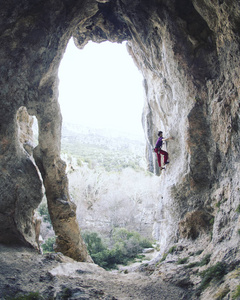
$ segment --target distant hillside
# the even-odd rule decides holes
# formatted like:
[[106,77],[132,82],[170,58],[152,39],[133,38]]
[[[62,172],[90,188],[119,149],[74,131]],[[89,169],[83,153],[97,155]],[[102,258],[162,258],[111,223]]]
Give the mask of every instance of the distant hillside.
[[119,171],[125,168],[130,167],[137,169],[144,169],[146,164],[144,156],[145,146],[144,142],[141,137],[119,132],[109,129],[108,130],[94,129],[75,124],[64,123],[62,129],[62,153],[76,157],[81,165],[81,161],[89,164],[89,167],[104,167],[106,171]]

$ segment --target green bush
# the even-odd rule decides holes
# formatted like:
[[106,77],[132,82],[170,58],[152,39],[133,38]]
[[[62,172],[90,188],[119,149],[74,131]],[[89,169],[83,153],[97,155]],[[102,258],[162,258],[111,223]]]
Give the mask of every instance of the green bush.
[[214,217],[210,219],[210,222],[209,220],[210,225],[213,225],[215,220]]
[[160,261],[161,262],[165,261],[166,258],[169,253],[167,252],[168,253],[164,253]]
[[147,239],[142,237],[139,233],[135,232],[129,232],[127,229],[123,228],[115,228],[113,232],[113,240],[116,246],[118,244],[118,248],[122,249],[122,251],[126,253],[130,257],[135,257],[137,253],[138,253],[145,248],[149,248],[152,247],[152,243],[148,240]]
[[30,293],[23,295],[16,296],[12,298],[11,296],[11,298],[9,297],[5,299],[9,300],[40,300],[45,299],[38,293],[40,292],[30,292]]
[[168,252],[169,254],[173,254],[176,249],[176,246],[172,246],[169,250]]
[[198,250],[195,254],[196,256],[197,254],[197,256],[201,254],[204,250],[200,249],[202,250]]
[[51,237],[47,239],[44,244],[41,245],[43,246],[41,246],[43,250],[44,253],[49,252],[54,252],[54,245],[56,241],[56,237]]
[[91,233],[87,232],[83,233],[83,238],[87,246],[90,255],[95,263],[102,267],[106,269],[111,269],[116,268],[116,264],[122,264],[124,265],[138,257],[138,253],[145,247],[151,247],[152,245],[148,240],[142,237],[138,233],[134,232],[130,232],[123,228],[119,228],[114,230],[113,235],[113,244],[110,250],[105,244],[104,244],[98,234],[94,232]]
[[202,278],[202,280],[200,286],[198,290],[199,292],[207,288],[212,280],[219,281],[226,273],[226,264],[222,262],[218,262],[218,263],[209,268],[204,271],[200,273],[200,275]]
[[105,250],[106,247],[104,245],[101,239],[98,235],[97,233],[93,232],[87,232],[83,233],[83,238],[85,242],[87,245],[88,250],[91,256],[92,255],[98,253]]
[[240,204],[239,204],[236,210],[237,213],[240,213]]
[[220,290],[216,295],[215,293],[215,298],[216,300],[220,300],[224,299],[226,295],[230,292],[229,286],[225,286],[222,290],[221,288]]
[[184,264],[188,261],[188,257],[184,257],[186,258],[178,259],[177,264]]
[[46,222],[49,222],[51,225],[51,221],[48,209],[47,203],[44,201],[39,205],[38,210],[39,214],[44,218],[42,219]]
[[194,263],[189,263],[189,264],[184,267],[186,268],[192,268],[200,265],[199,264],[198,262],[192,262]]
[[187,268],[192,268],[194,267],[207,265],[210,261],[211,254],[207,254],[207,256],[206,254],[200,262],[195,262],[191,263],[184,267]]
[[173,254],[176,248],[176,246],[171,246],[173,247],[169,248],[169,250],[163,254],[162,259],[161,258],[160,262],[163,262],[166,258],[168,254]]
[[208,255],[205,255],[201,261],[200,261],[198,265],[201,266],[207,265],[210,261],[211,254],[206,254]]
[[240,286],[239,284],[236,288],[236,290],[235,290],[233,295],[232,298],[233,300],[238,299],[240,298]]

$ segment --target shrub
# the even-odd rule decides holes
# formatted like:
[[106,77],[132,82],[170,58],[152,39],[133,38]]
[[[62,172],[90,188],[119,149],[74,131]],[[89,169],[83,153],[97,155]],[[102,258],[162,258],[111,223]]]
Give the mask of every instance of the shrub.
[[198,262],[195,262],[191,263],[185,266],[185,268],[192,268],[197,266],[200,264]]
[[237,213],[240,213],[240,204],[239,204],[236,210]]
[[238,299],[239,299],[240,295],[240,286],[239,284],[236,288],[236,290],[235,290],[233,295],[232,298],[233,300]]
[[214,218],[215,217],[211,218],[209,222],[211,226],[212,225],[214,224]]
[[135,232],[129,232],[127,229],[123,228],[115,228],[113,234],[113,238],[115,245],[119,245],[117,246],[122,249],[123,253],[125,251],[129,257],[135,257],[137,253],[138,253],[144,249],[144,248],[148,248],[152,247],[152,243],[148,240],[147,239],[142,237],[139,233]]
[[200,249],[202,250],[198,250],[195,254],[195,255],[199,255],[205,250]]
[[160,261],[161,262],[165,261],[166,258],[168,254],[168,252],[166,253],[164,253]]
[[220,300],[224,299],[224,298],[230,291],[229,286],[225,286],[224,288],[220,290],[216,295],[215,293],[215,298],[216,300]]
[[44,201],[39,205],[38,210],[39,214],[44,218],[42,219],[46,222],[49,222],[51,225],[51,221],[47,205],[48,204]]
[[96,264],[106,269],[111,269],[116,268],[116,264],[122,264],[126,265],[129,261],[133,261],[134,259],[138,257],[138,253],[146,246],[152,246],[152,244],[144,238],[141,237],[138,233],[134,232],[130,232],[123,228],[114,230],[113,237],[114,243],[111,249],[107,248],[100,238],[97,233],[89,233],[87,232],[83,234],[83,238],[87,246],[89,253]]
[[184,264],[188,261],[188,257],[184,257],[186,258],[178,259],[177,264]]
[[210,261],[211,254],[206,254],[208,255],[205,255],[201,261],[200,261],[198,265],[201,266],[207,265]]
[[206,254],[200,262],[195,262],[191,263],[184,267],[187,268],[192,268],[194,267],[207,265],[210,261],[211,254],[207,254],[207,256]]
[[226,264],[225,264],[222,262],[218,262],[218,263],[209,268],[202,272],[200,274],[202,278],[201,285],[200,283],[199,291],[206,289],[212,280],[219,281],[226,273]]
[[30,292],[30,293],[23,295],[16,296],[13,298],[9,298],[8,296],[7,300],[40,300],[45,299],[38,293],[40,292]]
[[41,245],[43,246],[41,246],[43,250],[44,253],[49,252],[54,252],[54,245],[56,241],[56,237],[51,237],[47,239],[44,244]]
[[87,245],[88,250],[90,254],[91,255],[95,254],[104,250],[105,250],[106,247],[104,245],[101,239],[98,235],[97,233],[93,232],[86,232],[84,233],[83,234],[83,238],[85,242]]
[[174,250],[175,252],[176,246],[172,246],[169,250],[168,252],[169,254],[173,254]]
[[159,261],[162,262],[166,259],[166,258],[168,254],[173,254],[174,250],[175,252],[176,246],[172,246],[168,251],[164,253],[161,260]]

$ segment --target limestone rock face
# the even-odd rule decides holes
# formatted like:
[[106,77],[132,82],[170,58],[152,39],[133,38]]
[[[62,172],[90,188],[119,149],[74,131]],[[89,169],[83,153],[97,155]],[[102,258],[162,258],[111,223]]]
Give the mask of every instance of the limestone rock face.
[[[0,60],[1,68],[1,82],[0,141],[1,172],[0,203],[0,232],[1,242],[19,242],[36,246],[35,239],[33,211],[38,207],[42,197],[42,181],[47,195],[50,214],[53,221],[53,225],[57,238],[58,250],[78,260],[87,260],[88,256],[86,248],[81,238],[75,215],[75,207],[69,199],[67,178],[65,172],[65,164],[60,158],[61,115],[57,99],[58,95],[58,80],[57,75],[58,67],[68,41],[76,25],[87,17],[93,15],[97,10],[97,5],[95,1],[82,1],[78,2],[72,1],[19,1],[18,4],[4,2],[1,6],[1,56]],[[34,150],[34,164],[26,151],[24,151],[22,145],[19,141],[17,121],[17,112],[20,107],[26,107],[28,115],[35,115],[38,121],[39,133],[38,145]],[[42,179],[41,181],[35,165],[40,171]]]
[[[57,99],[57,73],[60,61],[69,38],[73,36],[77,46],[82,49],[89,40],[97,42],[108,40],[114,42],[128,41],[127,48],[144,77],[145,101],[143,113],[143,125],[147,138],[147,157],[149,164],[149,170],[159,175],[156,159],[152,150],[156,142],[158,130],[162,130],[165,136],[173,136],[174,140],[170,141],[165,145],[170,157],[170,166],[159,176],[160,185],[159,204],[154,227],[154,235],[160,242],[162,251],[181,238],[197,237],[207,233],[212,228],[212,239],[209,244],[227,249],[227,241],[231,241],[231,247],[235,249],[239,248],[239,174],[239,94],[240,90],[239,73],[239,42],[240,4],[238,0],[227,1],[213,0],[99,1],[92,0],[24,1],[20,0],[17,5],[6,2],[1,6],[1,31],[0,35],[1,49],[0,64],[1,84],[0,139],[1,175],[0,198],[0,222],[1,242],[17,240],[34,245],[32,215],[41,199],[41,182],[35,165],[40,171],[48,200],[49,209],[55,231],[58,237],[58,250],[79,260],[87,260],[87,253],[80,236],[79,229],[76,223],[75,208],[69,199],[68,182],[65,172],[65,165],[60,156],[61,115]],[[19,142],[16,116],[18,109],[23,106],[27,108],[28,114],[37,116],[39,127],[39,138],[38,145],[34,150],[34,163]],[[190,216],[199,211],[198,222],[193,235],[184,233],[193,230]],[[212,226],[206,226],[206,216],[214,221]]]

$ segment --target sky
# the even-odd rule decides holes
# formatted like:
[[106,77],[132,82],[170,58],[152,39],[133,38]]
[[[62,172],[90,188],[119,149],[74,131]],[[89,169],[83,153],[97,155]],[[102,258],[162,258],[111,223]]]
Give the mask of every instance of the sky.
[[106,42],[98,44],[90,42],[81,50],[76,47],[71,38],[68,45],[60,66],[59,73],[60,84],[59,85],[59,101],[63,118],[63,122],[78,124],[94,128],[105,129],[109,128],[120,131],[143,135],[143,131],[141,123],[141,118],[143,106],[143,78],[126,49],[126,43],[120,44]]

